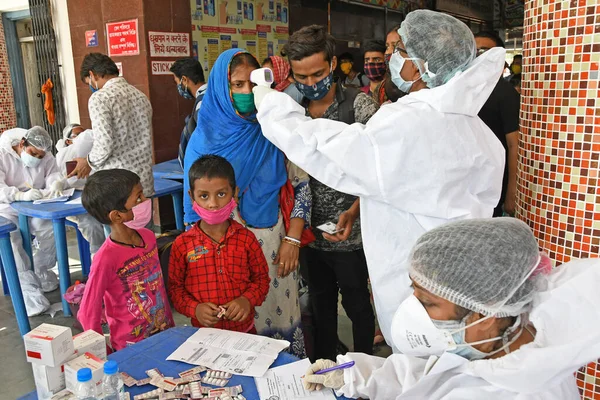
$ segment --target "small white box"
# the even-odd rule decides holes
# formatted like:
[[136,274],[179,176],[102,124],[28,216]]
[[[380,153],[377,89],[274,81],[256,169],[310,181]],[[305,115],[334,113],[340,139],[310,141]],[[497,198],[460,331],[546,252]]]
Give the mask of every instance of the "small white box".
[[92,380],[96,385],[100,385],[103,377],[103,368],[105,361],[94,355],[88,352],[66,363],[64,368],[66,389],[74,393],[78,382],[77,379],[77,370],[84,368],[90,368],[92,372]]
[[31,331],[24,336],[24,343],[28,362],[54,367],[59,367],[74,354],[74,348],[71,329],[67,327],[58,326],[44,323]]
[[87,352],[88,352],[102,359],[102,360],[106,360],[107,356],[106,343],[104,335],[100,334],[93,330],[88,330],[73,337],[74,346],[75,352],[78,356]]
[[34,363],[32,363],[33,374],[38,396],[38,399],[50,399],[53,395],[66,388],[64,370],[64,366],[52,367]]

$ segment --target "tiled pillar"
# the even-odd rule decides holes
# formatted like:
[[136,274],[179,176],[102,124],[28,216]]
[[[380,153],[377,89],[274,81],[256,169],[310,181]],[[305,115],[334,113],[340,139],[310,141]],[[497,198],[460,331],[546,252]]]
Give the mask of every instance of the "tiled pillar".
[[[529,223],[543,248],[558,265],[575,258],[598,257],[600,252],[600,182],[599,169],[600,147],[600,102],[599,79],[600,49],[600,0],[527,0],[525,4],[524,36],[523,40],[524,66],[523,74],[517,210],[517,216]],[[600,399],[600,367],[595,362],[577,373],[578,383],[584,399]]]
[[11,82],[8,59],[3,27],[1,17],[0,19],[0,133],[8,129],[14,128],[17,124],[13,93]]

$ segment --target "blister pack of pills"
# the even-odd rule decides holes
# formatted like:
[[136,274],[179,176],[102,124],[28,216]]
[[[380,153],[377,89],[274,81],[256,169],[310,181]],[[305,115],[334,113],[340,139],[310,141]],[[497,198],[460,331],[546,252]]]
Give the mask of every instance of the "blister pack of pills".
[[157,389],[144,393],[137,395],[134,396],[134,400],[141,400],[148,399],[157,398],[162,394],[164,393],[164,389],[158,388]]
[[227,385],[230,379],[213,378],[206,376],[200,381],[205,384],[216,386],[223,387]]
[[157,368],[153,368],[153,369],[146,371],[145,372],[148,377],[152,378],[156,376],[164,377],[164,376]]
[[208,370],[206,373],[205,377],[214,378],[227,379],[231,379],[233,375],[231,373],[222,371],[214,370]]

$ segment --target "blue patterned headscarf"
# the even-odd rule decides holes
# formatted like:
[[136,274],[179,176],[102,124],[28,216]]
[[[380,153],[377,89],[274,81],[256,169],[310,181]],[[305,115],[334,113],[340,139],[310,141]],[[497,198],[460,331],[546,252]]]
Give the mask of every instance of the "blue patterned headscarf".
[[[193,163],[202,155],[213,154],[226,158],[233,166],[240,191],[240,199],[239,208],[241,216],[250,227],[265,228],[277,225],[279,208],[279,195],[281,187],[286,183],[287,175],[283,153],[264,137],[255,114],[248,116],[242,116],[234,108],[229,82],[231,60],[238,54],[247,52],[242,49],[230,49],[220,54],[212,69],[208,82],[208,88],[201,103],[197,126],[191,137],[185,153],[184,166],[184,188],[187,194],[190,188],[188,173]],[[186,195],[184,201],[185,223],[195,223],[199,218],[192,208],[192,199]]]

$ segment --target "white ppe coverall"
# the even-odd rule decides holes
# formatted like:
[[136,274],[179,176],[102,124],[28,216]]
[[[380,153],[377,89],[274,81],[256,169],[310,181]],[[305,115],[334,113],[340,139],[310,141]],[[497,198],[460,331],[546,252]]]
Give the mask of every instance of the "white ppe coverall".
[[491,217],[500,197],[504,167],[505,154],[502,144],[477,115],[495,86],[503,68],[505,51],[501,49],[492,49],[473,61],[469,68],[439,87],[417,91],[392,104],[382,106],[366,125],[356,123],[352,125],[326,119],[311,119],[305,116],[305,110],[286,94],[272,93],[265,96],[259,108],[258,117],[264,135],[287,155],[291,161],[324,184],[344,193],[360,196],[360,208],[362,235],[379,323],[383,333],[389,343],[391,320],[400,303],[411,293],[408,266],[410,251],[417,239],[425,232],[447,222],[460,219]]
[[534,341],[523,346],[517,350],[496,359],[471,361],[452,353],[445,353],[440,357],[425,359],[395,353],[386,359],[359,353],[349,353],[337,358],[338,364],[355,360],[355,366],[344,371],[344,386],[337,392],[348,397],[391,400],[395,399],[462,400],[476,399],[497,400],[580,400],[580,396],[574,375],[576,370],[600,357],[600,308],[596,306],[600,301],[600,292],[597,287],[600,277],[600,259],[583,259],[573,261],[556,268],[550,276],[546,286],[534,297],[529,319],[537,331]]
[[[11,233],[11,242],[28,316],[36,315],[45,311],[51,305],[42,292],[54,291],[58,286],[58,279],[54,272],[49,270],[56,265],[56,251],[52,225],[52,221],[35,218],[29,218],[30,233],[35,236],[38,246],[33,246],[33,257],[35,273],[31,269],[31,262],[23,246],[22,238],[18,229]],[[9,219],[18,226],[18,213],[11,207],[10,203],[14,202],[17,192],[30,190],[30,186],[36,189],[46,189],[55,181],[62,178],[54,156],[48,151],[38,166],[34,168],[25,167],[20,158],[12,146],[18,144],[26,133],[26,129],[16,128],[4,132],[0,137],[0,216]]]
[[[65,146],[63,138],[59,140],[56,145],[57,150],[56,161],[63,177],[67,177],[67,171],[66,162],[74,160],[76,158],[86,158],[91,150],[93,145],[93,131],[88,129],[79,134],[73,141],[71,145]],[[90,250],[93,255],[97,252],[104,242],[105,236],[103,225],[89,214],[84,214],[66,218],[78,224],[78,228],[83,236],[90,244]],[[73,177],[67,180],[69,187],[71,187],[82,190],[85,184],[86,180]]]

